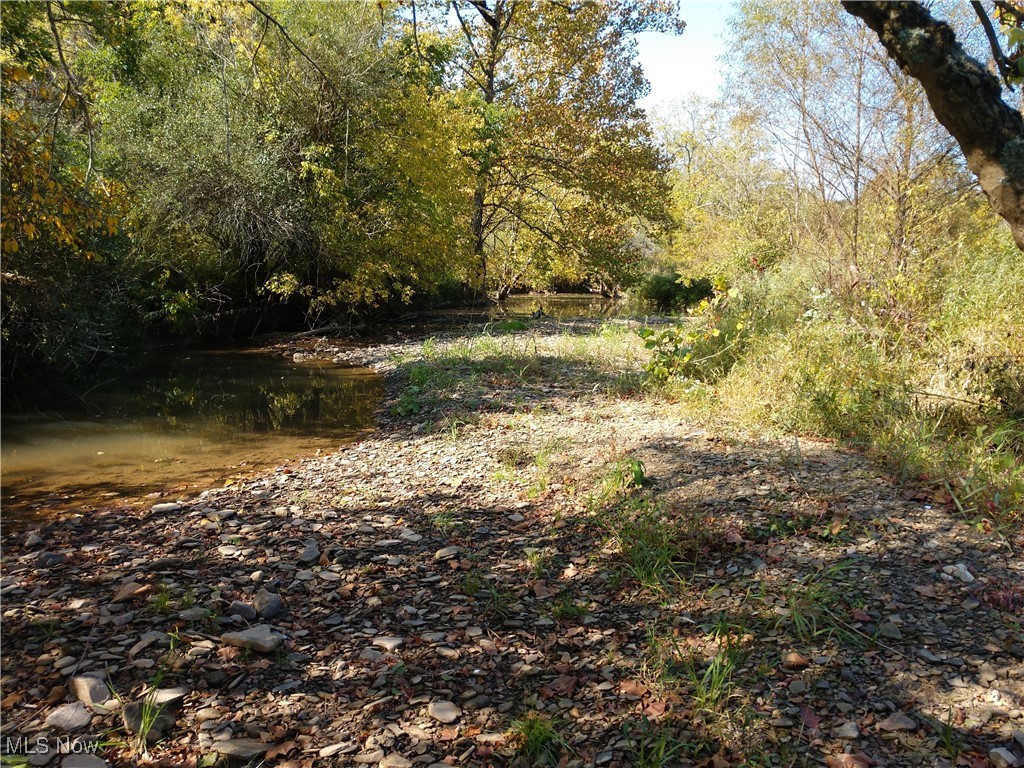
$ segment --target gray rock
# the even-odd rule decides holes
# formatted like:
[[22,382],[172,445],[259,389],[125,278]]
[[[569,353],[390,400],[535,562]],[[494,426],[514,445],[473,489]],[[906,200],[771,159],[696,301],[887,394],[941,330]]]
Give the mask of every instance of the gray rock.
[[61,731],[68,732],[74,731],[89,725],[92,719],[92,714],[82,702],[75,702],[66,704],[53,711],[45,720],[46,725]]
[[891,639],[898,640],[903,638],[902,634],[897,625],[891,622],[886,622],[879,625],[878,630],[880,636]]
[[399,753],[391,753],[384,757],[378,764],[378,768],[410,768],[414,764]]
[[236,615],[247,621],[251,621],[257,618],[257,610],[253,607],[244,602],[239,600],[235,600],[228,606],[227,613],[232,616]]
[[174,502],[157,503],[151,507],[151,511],[155,513],[164,513],[177,511],[183,508],[181,503]]
[[128,731],[141,737],[149,744],[153,744],[167,737],[174,728],[176,717],[169,706],[157,704],[145,699],[126,704],[122,712],[122,721]]
[[462,710],[450,701],[433,701],[428,706],[428,715],[442,723],[451,723],[458,719],[462,714]]
[[213,750],[222,755],[231,758],[246,760],[266,753],[270,745],[248,738],[239,738],[213,742],[212,748]]
[[461,546],[448,546],[437,551],[434,556],[435,560],[443,561],[453,559],[463,552]]
[[995,768],[1013,768],[1018,765],[1019,761],[1015,754],[1004,748],[996,748],[989,751],[988,755],[991,763]]
[[97,707],[103,710],[103,705],[112,698],[111,691],[103,679],[95,675],[79,675],[71,678],[70,685],[72,693],[82,703],[95,711]]
[[351,759],[353,763],[366,765],[377,764],[384,756],[384,751],[379,749],[374,751],[354,755]]
[[191,622],[203,621],[209,616],[209,612],[206,608],[198,607],[191,607],[179,611],[177,615],[180,619]]
[[46,551],[42,551],[37,558],[37,566],[40,568],[50,568],[63,563],[67,560],[66,556],[62,554]]
[[891,732],[913,730],[917,728],[917,723],[912,719],[903,713],[898,712],[891,715],[878,723],[878,727],[883,730]]
[[271,592],[262,587],[255,595],[253,601],[258,616],[265,619],[273,619],[284,611],[284,605],[282,600],[278,594]]
[[374,645],[383,648],[387,651],[392,652],[402,645],[404,641],[402,637],[387,636],[374,638],[371,643]]
[[802,680],[798,679],[789,684],[788,689],[790,693],[798,695],[805,693],[808,689],[806,683]]
[[304,548],[298,558],[298,562],[302,564],[311,564],[318,561],[321,554],[317,542],[313,539],[307,539],[304,543]]
[[943,567],[943,572],[959,580],[964,583],[969,584],[974,582],[975,578],[970,572],[964,563],[956,563],[956,564]]
[[281,643],[282,637],[274,632],[268,625],[257,625],[239,632],[230,632],[222,635],[221,640],[226,645],[249,649],[262,653],[268,653],[274,651]]
[[38,532],[32,531],[27,537],[24,544],[25,548],[34,548],[43,545],[44,541]]
[[833,730],[833,736],[842,739],[854,739],[860,736],[860,732],[857,723],[854,721],[849,721]]
[[65,757],[61,764],[61,768],[110,768],[108,763],[96,755],[83,753],[81,754],[72,754]]

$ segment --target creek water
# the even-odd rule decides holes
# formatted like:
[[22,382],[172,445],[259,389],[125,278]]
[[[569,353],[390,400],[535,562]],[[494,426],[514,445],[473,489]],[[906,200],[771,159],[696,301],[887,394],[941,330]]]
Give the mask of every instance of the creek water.
[[8,522],[50,512],[71,511],[115,503],[121,498],[136,498],[158,490],[185,495],[238,475],[274,466],[284,460],[332,450],[372,427],[374,410],[383,389],[379,377],[368,369],[292,359],[251,350],[189,352],[148,359],[142,371],[125,376],[87,394],[79,408],[57,412],[3,413],[1,450],[3,518]]

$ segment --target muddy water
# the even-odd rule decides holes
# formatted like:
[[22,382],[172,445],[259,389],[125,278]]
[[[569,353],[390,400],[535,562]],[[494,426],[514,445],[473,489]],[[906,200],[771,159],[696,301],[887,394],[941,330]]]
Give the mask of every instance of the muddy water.
[[141,375],[126,377],[89,393],[78,410],[55,413],[4,413],[2,428],[2,511],[5,522],[53,511],[83,510],[156,491],[187,494],[249,472],[274,466],[285,460],[332,450],[370,428],[382,385],[379,377],[367,369],[301,361],[245,350],[190,353],[149,361]]

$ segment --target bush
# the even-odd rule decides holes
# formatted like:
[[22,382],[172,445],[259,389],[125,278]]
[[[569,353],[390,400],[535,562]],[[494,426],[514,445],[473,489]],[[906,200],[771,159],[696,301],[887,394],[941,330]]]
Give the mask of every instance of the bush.
[[714,293],[714,287],[711,280],[706,277],[684,278],[675,270],[666,272],[658,272],[650,275],[639,285],[639,296],[662,311],[670,311],[683,309],[693,306],[706,299],[710,299]]

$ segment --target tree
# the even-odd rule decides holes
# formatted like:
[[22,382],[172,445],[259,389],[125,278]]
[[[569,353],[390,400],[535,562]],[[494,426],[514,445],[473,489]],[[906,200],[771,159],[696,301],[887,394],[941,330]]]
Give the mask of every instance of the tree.
[[[876,33],[889,56],[923,87],[934,115],[956,140],[994,211],[1009,223],[1017,247],[1024,251],[1024,117],[1003,100],[999,79],[980,62],[966,53],[948,24],[936,19],[918,2],[846,1],[842,3],[847,12],[861,19]],[[1024,12],[1012,3],[998,2],[1004,17],[1018,29],[1024,21]],[[1006,66],[992,32],[990,36],[997,67],[1003,70]]]
[[605,3],[527,3],[516,0],[474,0],[452,4],[463,38],[462,68],[466,87],[474,94],[479,121],[478,142],[472,153],[475,181],[471,203],[470,230],[481,286],[500,276],[499,295],[532,270],[587,276],[612,285],[628,272],[638,236],[637,220],[665,218],[664,161],[654,144],[643,112],[635,104],[648,87],[634,58],[632,35],[646,29],[683,30],[671,4],[657,0],[627,0]]

